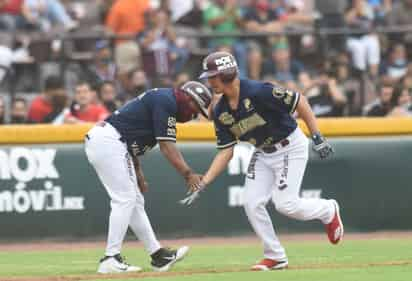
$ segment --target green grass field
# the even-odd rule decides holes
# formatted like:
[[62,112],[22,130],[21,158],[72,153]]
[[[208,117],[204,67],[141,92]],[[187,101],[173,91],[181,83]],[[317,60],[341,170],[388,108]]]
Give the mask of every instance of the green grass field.
[[274,280],[313,281],[412,281],[412,238],[392,239],[347,240],[338,246],[333,246],[324,241],[290,241],[284,243],[289,256],[289,269],[281,271],[261,272],[251,272],[247,269],[261,257],[261,246],[257,243],[239,243],[235,245],[224,245],[220,244],[210,245],[192,245],[189,256],[173,268],[171,272],[165,273],[153,273],[150,268],[148,257],[141,248],[126,246],[123,253],[131,264],[136,264],[144,267],[145,272],[112,276],[100,276],[95,273],[98,260],[101,256],[102,248],[75,249],[62,251],[0,251],[0,281],[14,280],[59,281],[86,280],[90,281],[125,280],[188,280],[205,281],[210,280],[243,281],[249,280],[258,281]]

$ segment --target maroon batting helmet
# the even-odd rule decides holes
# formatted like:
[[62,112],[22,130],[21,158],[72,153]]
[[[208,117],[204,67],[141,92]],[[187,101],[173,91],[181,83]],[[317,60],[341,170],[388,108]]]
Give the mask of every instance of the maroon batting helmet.
[[233,55],[227,52],[218,51],[220,52],[215,52],[208,55],[203,61],[203,73],[199,77],[199,79],[204,79],[212,77],[219,75],[223,82],[230,82],[236,77],[238,73],[238,69],[236,61]]
[[196,103],[196,104],[199,108],[202,115],[206,118],[208,118],[208,108],[211,102],[212,96],[211,92],[209,90],[206,86],[199,82],[195,81],[188,81],[181,86],[180,89],[193,99],[192,100]]

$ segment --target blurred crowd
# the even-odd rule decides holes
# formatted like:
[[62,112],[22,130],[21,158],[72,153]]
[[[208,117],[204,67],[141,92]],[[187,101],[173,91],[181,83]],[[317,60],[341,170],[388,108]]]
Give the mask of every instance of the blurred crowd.
[[[91,0],[87,1],[43,0],[0,0],[0,92],[12,84],[17,95],[0,97],[0,123],[64,123],[95,122],[104,118],[124,103],[152,87],[178,87],[190,79],[196,79],[200,70],[202,57],[212,50],[225,50],[233,53],[237,60],[241,77],[268,81],[293,89],[306,95],[316,115],[322,117],[357,116],[412,116],[412,53],[408,52],[412,44],[412,0],[194,0]],[[345,27],[350,28],[353,32],[336,34],[301,32],[294,35],[261,35],[267,33],[300,31]],[[377,33],[377,27],[409,26],[411,30],[405,32]],[[77,40],[63,40],[63,36],[71,36]],[[213,34],[208,37],[196,36],[199,34]]]

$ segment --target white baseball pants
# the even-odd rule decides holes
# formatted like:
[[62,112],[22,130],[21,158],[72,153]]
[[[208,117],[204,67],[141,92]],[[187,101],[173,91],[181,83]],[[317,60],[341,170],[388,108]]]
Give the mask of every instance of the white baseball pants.
[[258,236],[263,242],[265,258],[281,261],[287,259],[286,253],[279,240],[276,234],[270,217],[267,211],[266,206],[271,198],[277,211],[287,216],[295,219],[304,221],[318,219],[325,224],[332,221],[334,213],[334,206],[331,200],[319,199],[305,199],[299,197],[300,188],[308,158],[308,139],[298,127],[288,138],[290,143],[273,153],[265,153],[257,148],[251,160],[245,183],[244,204],[245,211],[251,225]]
[[111,209],[109,221],[109,226],[106,251],[106,256],[112,256],[120,253],[125,236],[129,225],[139,240],[142,241],[147,252],[151,254],[155,252],[161,247],[156,237],[144,208],[144,198],[138,187],[134,166],[130,154],[128,153],[126,144],[119,140],[120,136],[116,129],[107,122],[104,127],[96,126],[89,131],[85,143],[85,149],[87,157],[89,161],[95,169],[97,174],[104,186],[111,200]]

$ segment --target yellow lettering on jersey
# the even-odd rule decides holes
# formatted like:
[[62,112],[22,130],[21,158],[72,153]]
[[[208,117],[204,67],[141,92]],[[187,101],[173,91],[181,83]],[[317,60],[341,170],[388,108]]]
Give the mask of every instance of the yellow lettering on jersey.
[[222,112],[224,113],[220,114],[219,119],[222,123],[222,124],[227,125],[232,125],[235,121],[234,117],[230,114],[227,112]]
[[241,120],[235,124],[230,128],[230,130],[235,136],[239,138],[239,137],[256,128],[260,126],[262,126],[266,124],[266,122],[259,114],[255,113],[254,114],[246,118]]

